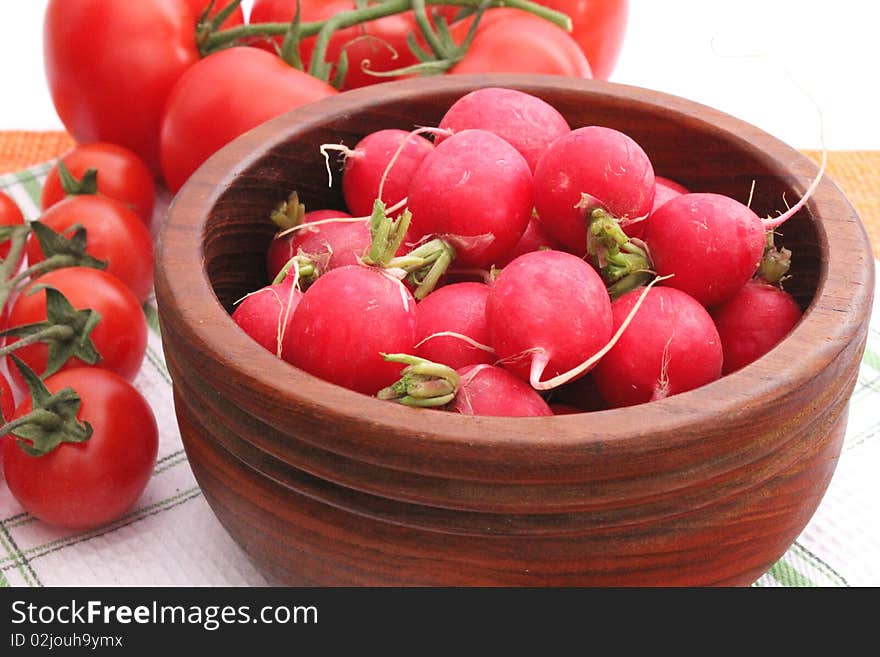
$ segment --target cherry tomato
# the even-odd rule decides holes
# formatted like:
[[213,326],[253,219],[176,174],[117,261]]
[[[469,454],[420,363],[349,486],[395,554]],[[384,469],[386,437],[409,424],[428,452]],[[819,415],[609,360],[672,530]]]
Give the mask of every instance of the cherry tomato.
[[[31,282],[16,299],[10,312],[8,323],[10,327],[45,321],[47,317],[45,293],[42,289],[31,294],[34,286],[47,285],[58,289],[76,310],[93,309],[102,317],[91,333],[90,337],[101,357],[96,366],[116,373],[132,381],[140,369],[146,349],[147,331],[145,316],[138,300],[120,280],[102,270],[84,267],[67,267],[47,273]],[[48,347],[40,342],[16,349],[14,354],[39,375],[46,371]],[[84,365],[77,357],[71,357],[61,370]],[[13,379],[19,383],[21,378],[16,368],[11,366],[10,371]],[[7,342],[12,343],[18,339],[10,336]]]
[[44,64],[48,85],[55,108],[64,126],[78,143],[104,141],[119,144],[133,151],[155,171],[159,172],[159,128],[162,109],[173,85],[184,71],[199,60],[195,37],[195,19],[186,3],[179,0],[142,0],[123,2],[116,0],[49,0],[44,17]]
[[568,15],[572,22],[571,35],[585,54],[595,79],[607,80],[613,72],[623,45],[629,13],[629,0],[540,0],[540,4]]
[[[403,12],[336,31],[329,40],[325,58],[329,62],[338,62],[343,50],[347,53],[349,67],[341,90],[356,88],[390,80],[395,78],[377,76],[364,72],[362,65],[365,60],[369,62],[367,68],[374,71],[389,71],[414,64],[418,61],[407,46],[407,35],[413,29],[412,12]],[[268,22],[288,22],[293,19],[296,9],[296,0],[255,0],[250,16],[251,23]],[[354,10],[357,5],[355,0],[300,0],[302,22],[323,21],[339,13]],[[300,54],[304,67],[308,70],[317,37],[309,37],[300,42]],[[284,39],[276,36],[276,42],[279,47]],[[268,46],[264,43],[255,45]]]
[[[158,448],[158,428],[153,412],[145,399],[131,384],[112,372],[93,367],[80,367],[58,373],[46,379],[45,384],[52,394],[70,386],[79,396],[82,402],[76,418],[91,425],[94,433],[84,442],[63,442],[46,454],[34,457],[24,451],[12,434],[4,437],[3,460],[6,480],[12,494],[25,510],[42,521],[57,526],[81,529],[97,527],[117,519],[139,499],[148,484],[156,460]],[[15,410],[16,419],[31,411],[31,401],[28,397]]]
[[187,71],[175,86],[168,100],[161,128],[161,161],[166,182],[171,192],[176,192],[193,172],[211,155],[233,139],[261,123],[296,107],[338,93],[332,86],[288,65],[278,57],[263,50],[251,47],[232,47],[207,56]]
[[[475,36],[463,58],[449,70],[450,74],[498,72],[550,74],[586,78],[592,78],[590,64],[578,45],[565,30],[540,17],[514,10],[493,10],[505,13],[492,17],[493,11],[489,11],[482,19]],[[462,33],[459,27],[456,33]]]
[[[7,194],[0,192],[0,225],[22,225],[26,222],[23,214],[15,201]],[[10,241],[0,242],[0,258],[5,259],[8,255],[10,247]]]
[[[240,4],[225,21],[221,24],[221,29],[227,29],[244,24],[244,17]],[[197,22],[202,13],[210,4],[210,0],[185,0],[191,11]],[[221,11],[229,2],[229,0],[215,0],[213,9],[208,14],[209,19]]]
[[3,423],[7,422],[12,418],[15,411],[15,404],[14,393],[7,378],[0,372],[0,413],[2,411]]
[[[40,222],[58,232],[63,233],[78,224],[86,229],[87,253],[98,259],[108,261],[106,272],[120,279],[132,292],[141,304],[147,300],[153,288],[153,245],[150,233],[137,214],[115,199],[100,195],[81,195],[67,198],[52,206],[41,216]],[[28,239],[27,253],[29,266],[45,259],[37,236],[32,233]]]
[[[81,180],[88,169],[97,171],[97,192],[123,202],[138,214],[147,226],[151,224],[156,195],[155,185],[152,173],[145,163],[130,150],[118,145],[104,142],[86,144],[79,144],[62,156],[61,160],[74,178]],[[44,211],[67,196],[61,181],[57,163],[48,173],[41,195],[41,206]]]

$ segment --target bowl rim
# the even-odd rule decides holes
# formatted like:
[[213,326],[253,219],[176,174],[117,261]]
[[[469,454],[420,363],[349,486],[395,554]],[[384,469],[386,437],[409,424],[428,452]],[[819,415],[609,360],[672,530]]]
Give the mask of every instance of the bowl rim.
[[[523,88],[532,93],[561,89],[574,94],[611,96],[713,126],[804,191],[819,170],[804,154],[743,120],[694,101],[650,89],[606,81],[519,74],[480,74],[397,81],[350,91],[293,110],[252,129],[215,153],[194,173],[172,200],[156,248],[156,285],[160,319],[164,311],[178,313],[177,326],[184,326],[203,351],[233,370],[237,380],[247,382],[245,394],[268,394],[274,399],[288,399],[325,416],[327,420],[383,427],[392,436],[409,424],[415,427],[405,440],[384,444],[382,454],[353,434],[340,441],[314,437],[314,446],[388,467],[411,469],[415,457],[423,471],[435,474],[445,468],[430,461],[454,447],[482,460],[526,467],[535,457],[534,427],[545,428],[540,447],[549,455],[543,465],[587,463],[595,450],[609,448],[635,454],[648,447],[656,451],[694,442],[684,429],[694,421],[694,408],[722,416],[734,425],[755,412],[754,399],[765,408],[778,404],[793,387],[801,386],[820,374],[865,329],[870,313],[874,283],[873,259],[866,233],[854,208],[826,173],[804,210],[815,224],[821,256],[821,269],[814,298],[796,327],[783,342],[753,364],[697,389],[638,406],[540,418],[477,417],[445,413],[439,423],[433,414],[427,430],[418,428],[425,411],[383,401],[325,382],[273,356],[240,330],[220,303],[205,270],[206,218],[224,191],[277,144],[358,106],[377,106],[402,101],[414,94],[463,93],[478,87],[497,86]],[[819,331],[826,339],[815,349],[805,350],[802,338],[810,331]],[[819,218],[825,205],[839,209],[836,217]],[[229,353],[248,356],[234,361]],[[780,160],[788,167],[780,172]]]

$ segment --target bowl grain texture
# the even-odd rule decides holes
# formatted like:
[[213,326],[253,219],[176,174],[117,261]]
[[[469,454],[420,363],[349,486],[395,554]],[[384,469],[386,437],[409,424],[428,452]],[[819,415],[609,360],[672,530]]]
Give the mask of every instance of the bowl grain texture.
[[247,133],[211,157],[176,196],[164,225],[157,255],[156,291],[165,353],[173,382],[177,418],[191,466],[210,505],[227,530],[274,583],[288,585],[427,586],[665,586],[750,585],[785,553],[813,515],[835,470],[846,427],[847,407],[864,349],[874,284],[873,260],[864,228],[842,192],[826,176],[805,208],[782,227],[780,242],[793,251],[793,277],[786,285],[806,310],[801,322],[781,345],[748,367],[700,389],[636,407],[546,418],[471,417],[408,408],[347,391],[294,368],[253,343],[228,317],[236,299],[265,283],[264,254],[273,234],[269,211],[295,189],[309,208],[342,207],[338,172],[330,189],[319,145],[343,142],[350,147],[373,129],[435,125],[452,101],[474,88],[505,85],[540,96],[560,110],[574,127],[600,123],[626,132],[645,148],[658,172],[695,190],[727,193],[745,203],[754,180],[752,207],[760,216],[774,214],[802,195],[818,168],[797,151],[738,119],[683,99],[614,83],[522,75],[478,75],[395,82],[353,91],[295,110]]

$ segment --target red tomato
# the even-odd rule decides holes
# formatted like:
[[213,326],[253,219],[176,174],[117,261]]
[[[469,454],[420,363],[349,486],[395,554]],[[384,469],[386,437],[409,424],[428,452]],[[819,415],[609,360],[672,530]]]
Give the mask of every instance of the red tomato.
[[[106,272],[120,279],[142,303],[149,297],[153,286],[153,245],[150,233],[137,214],[115,199],[99,195],[81,195],[68,198],[50,207],[40,218],[40,222],[62,234],[77,223],[86,229],[87,253],[98,259],[108,261]],[[28,264],[32,265],[43,260],[44,255],[36,235],[32,233],[28,239]]]
[[[330,62],[337,63],[344,48],[347,53],[349,66],[342,89],[352,89],[390,80],[395,78],[374,76],[364,72],[362,64],[365,60],[369,62],[368,68],[375,71],[388,71],[414,64],[418,61],[407,46],[407,34],[413,30],[412,12],[404,12],[336,31],[329,41],[325,59]],[[250,16],[250,23],[269,22],[288,22],[293,19],[296,9],[296,0],[255,0]],[[322,21],[342,12],[354,10],[357,6],[355,0],[300,0],[302,22]],[[317,36],[301,40],[300,53],[304,66],[308,71]],[[278,47],[283,43],[283,37],[275,37]]]
[[15,411],[15,404],[14,393],[7,378],[0,372],[0,413],[2,411],[3,423],[7,422],[12,418]]
[[[23,225],[25,221],[24,217],[20,209],[16,203],[11,197],[0,191],[0,225]],[[8,255],[10,247],[10,241],[0,242],[0,258],[5,259]]]
[[[146,348],[147,330],[145,317],[139,301],[120,280],[102,270],[84,267],[67,267],[47,273],[31,282],[16,299],[10,312],[8,326],[13,327],[43,321],[47,318],[45,292],[41,290],[30,294],[36,285],[47,285],[58,289],[76,309],[92,309],[100,314],[101,320],[89,335],[102,358],[96,367],[110,370],[132,381],[141,367]],[[38,374],[42,374],[46,368],[48,349],[45,344],[35,343],[16,350],[14,354]],[[82,361],[73,356],[61,369],[68,369],[83,365]],[[17,381],[21,379],[16,368],[11,366],[12,377]],[[13,343],[18,339],[10,336],[8,343]]]
[[590,65],[579,46],[565,30],[540,17],[514,10],[494,10],[505,12],[493,18],[491,11],[482,19],[475,36],[463,58],[449,70],[450,74],[499,72],[551,74],[585,78],[592,78]]
[[186,3],[179,0],[141,0],[126,2],[115,0],[49,0],[44,18],[44,64],[48,85],[55,108],[66,129],[80,143],[103,141],[119,144],[133,151],[155,171],[159,171],[159,128],[162,109],[173,85],[184,71],[199,59],[194,33],[195,20]]
[[293,108],[335,94],[336,90],[328,84],[290,66],[278,57],[260,49],[249,47],[233,47],[209,55],[187,71],[175,86],[168,100],[161,127],[161,161],[166,182],[171,192],[176,192],[193,172],[211,155],[233,139],[254,127]]
[[[244,17],[240,4],[223,23],[220,29],[226,29],[244,24]],[[197,21],[205,9],[210,4],[210,0],[185,0],[191,11],[193,16]],[[208,14],[208,18],[213,17],[229,4],[229,0],[215,0],[213,10]]]
[[[81,443],[63,442],[43,456],[31,456],[22,449],[13,435],[4,438],[3,460],[6,480],[12,494],[30,514],[47,523],[62,527],[82,529],[96,527],[117,519],[137,501],[145,490],[155,464],[158,450],[158,428],[153,412],[145,399],[131,384],[112,372],[90,367],[66,370],[48,378],[44,384],[53,394],[68,386],[78,393],[81,403],[77,418],[93,427],[92,437]],[[21,417],[32,409],[29,397],[16,409],[15,418]]]
[[595,79],[607,80],[613,71],[624,41],[629,12],[629,0],[540,0],[540,4],[568,15],[572,21],[571,35],[578,44],[586,56]]
[[[103,142],[77,145],[60,158],[75,179],[80,180],[89,168],[97,171],[97,191],[106,196],[119,200],[127,205],[138,214],[147,226],[151,225],[156,192],[152,173],[145,163],[131,151],[119,145]],[[48,174],[42,191],[41,206],[44,211],[66,197],[56,164]]]

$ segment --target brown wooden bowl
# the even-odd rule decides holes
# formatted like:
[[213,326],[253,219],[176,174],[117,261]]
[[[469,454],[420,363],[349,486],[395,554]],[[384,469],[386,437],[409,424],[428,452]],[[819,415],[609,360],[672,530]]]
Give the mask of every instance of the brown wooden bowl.
[[445,77],[389,83],[346,93],[303,107],[254,129],[217,153],[194,175],[174,200],[161,236],[157,259],[156,289],[165,353],[173,381],[178,422],[191,466],[217,517],[257,564],[276,583],[320,585],[748,585],[783,555],[813,515],[834,472],[846,425],[846,411],[865,344],[873,287],[873,260],[862,224],[841,191],[826,177],[804,209],[782,227],[782,242],[794,252],[790,289],[806,310],[801,322],[777,348],[753,364],[700,389],[636,407],[545,418],[473,417],[401,407],[331,385],[283,362],[254,343],[228,317],[235,300],[265,283],[264,255],[273,233],[268,212],[295,188],[310,207],[342,207],[339,185],[329,188],[319,145],[355,141],[374,129],[436,124],[448,106],[466,92],[484,86],[509,86],[540,96],[558,108],[574,127],[598,123],[627,132],[646,149],[658,173],[680,181],[694,190],[726,193],[745,201],[754,180],[753,208],[763,217],[800,197],[818,170],[806,157],[753,126],[705,106],[652,91],[604,82],[524,75]]

